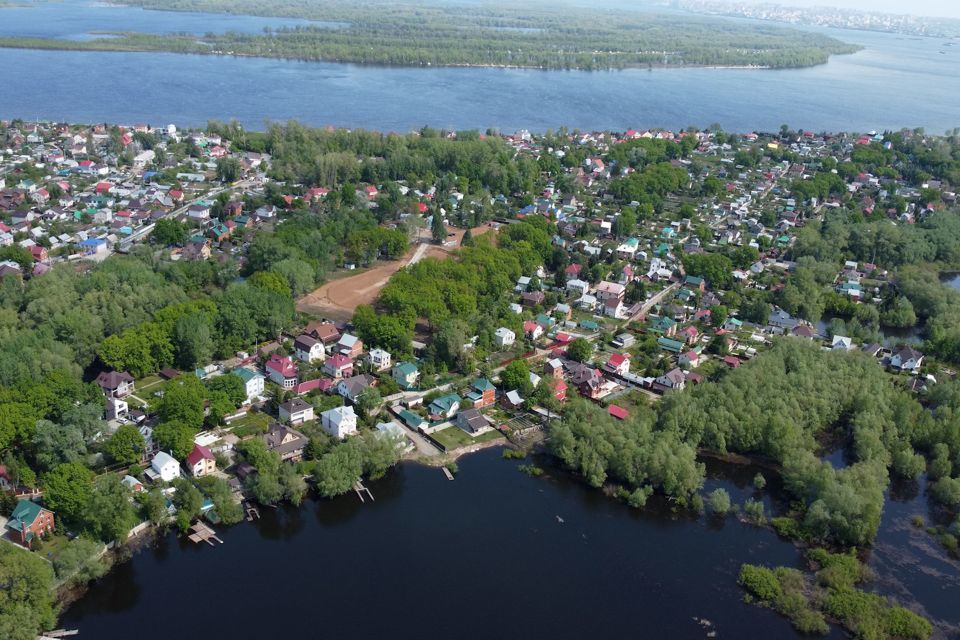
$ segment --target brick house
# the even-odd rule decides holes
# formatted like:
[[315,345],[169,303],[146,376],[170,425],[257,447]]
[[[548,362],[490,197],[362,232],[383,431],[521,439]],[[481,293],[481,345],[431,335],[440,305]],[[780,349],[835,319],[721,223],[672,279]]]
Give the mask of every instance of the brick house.
[[54,513],[36,503],[29,500],[19,500],[5,527],[14,533],[10,534],[24,546],[31,548],[33,539],[53,531],[55,527]]

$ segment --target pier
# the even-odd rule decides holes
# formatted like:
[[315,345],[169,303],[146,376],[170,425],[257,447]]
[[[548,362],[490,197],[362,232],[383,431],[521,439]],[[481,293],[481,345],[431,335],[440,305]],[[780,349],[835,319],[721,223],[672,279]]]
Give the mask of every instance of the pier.
[[362,479],[359,479],[354,483],[353,488],[362,502],[365,502],[364,493],[368,496],[371,501],[374,501],[374,497],[368,488],[363,484]]
[[197,522],[191,527],[190,531],[192,532],[188,537],[193,543],[207,542],[210,546],[215,546],[213,540],[223,545],[223,541],[216,536],[215,531],[203,522]]
[[445,466],[440,468],[448,480],[454,480],[454,477],[450,470]]

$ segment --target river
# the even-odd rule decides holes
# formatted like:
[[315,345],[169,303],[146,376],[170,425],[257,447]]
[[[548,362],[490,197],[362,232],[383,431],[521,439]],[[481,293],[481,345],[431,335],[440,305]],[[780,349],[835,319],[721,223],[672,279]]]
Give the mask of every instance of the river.
[[[194,546],[171,533],[94,584],[87,595],[68,609],[59,624],[94,639],[129,637],[147,640],[175,637],[248,638],[376,637],[541,638],[623,637],[704,639],[711,630],[720,638],[797,638],[789,624],[771,611],[744,604],[735,580],[741,562],[799,566],[800,552],[768,530],[739,523],[673,513],[661,503],[638,512],[587,487],[563,471],[549,468],[545,477],[529,478],[493,449],[460,459],[457,479],[450,483],[439,470],[406,463],[370,486],[377,501],[361,504],[353,493],[333,500],[309,500],[300,508],[264,509],[262,520],[217,530],[226,544]],[[934,540],[908,523],[912,513],[927,514],[926,502],[909,491],[886,510],[881,535],[869,562],[883,572],[875,587],[911,602],[919,598],[929,616],[957,625],[958,563],[946,559]],[[726,487],[737,503],[752,495],[754,469],[710,462],[707,489]],[[784,509],[778,481],[771,476],[764,498],[769,509]],[[829,638],[842,638],[844,633],[834,628]],[[707,628],[695,618],[710,620]]]
[[[202,125],[209,119],[237,119],[249,127],[262,128],[265,120],[297,119],[307,124],[404,131],[427,125],[438,127],[541,131],[561,126],[591,130],[663,127],[674,129],[719,123],[730,131],[775,130],[782,124],[815,130],[858,131],[923,127],[938,133],[960,125],[955,103],[960,91],[960,47],[945,47],[942,40],[857,31],[826,30],[831,36],[866,47],[850,56],[833,56],[828,64],[797,70],[764,70],[685,68],[596,72],[471,68],[404,68],[172,54],[0,50],[0,117],[70,121]],[[63,38],[87,38],[92,31],[129,29],[156,32],[251,31],[298,21],[241,16],[156,12],[78,0],[40,4],[21,9],[0,9],[0,35],[41,35]]]

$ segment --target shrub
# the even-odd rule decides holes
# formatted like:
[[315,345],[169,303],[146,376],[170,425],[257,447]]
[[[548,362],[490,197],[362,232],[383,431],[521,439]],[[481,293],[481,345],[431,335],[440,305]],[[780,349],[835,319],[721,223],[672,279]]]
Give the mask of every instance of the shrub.
[[708,508],[712,514],[719,515],[726,515],[731,509],[732,505],[728,492],[722,488],[718,488],[708,494],[707,501]]
[[753,486],[758,490],[763,490],[766,486],[767,483],[765,478],[762,474],[758,472],[753,479]]
[[743,564],[741,568],[738,580],[738,584],[743,587],[746,591],[761,601],[768,604],[777,600],[783,593],[779,580],[773,571],[765,567],[755,565]]

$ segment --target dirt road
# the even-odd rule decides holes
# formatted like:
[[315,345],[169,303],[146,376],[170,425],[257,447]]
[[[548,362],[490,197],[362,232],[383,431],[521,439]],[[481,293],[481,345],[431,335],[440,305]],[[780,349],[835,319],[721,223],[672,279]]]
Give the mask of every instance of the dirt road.
[[[341,272],[335,278],[298,300],[296,310],[340,322],[350,321],[356,308],[362,304],[372,304],[376,299],[380,291],[387,283],[392,275],[405,266],[416,263],[425,257],[445,258],[459,246],[465,231],[461,229],[448,228],[448,237],[444,245],[429,244],[429,229],[421,231],[423,242],[416,243],[413,249],[400,260],[379,263],[371,269],[351,275],[349,271]],[[473,237],[492,231],[491,227],[485,225],[471,230]]]

